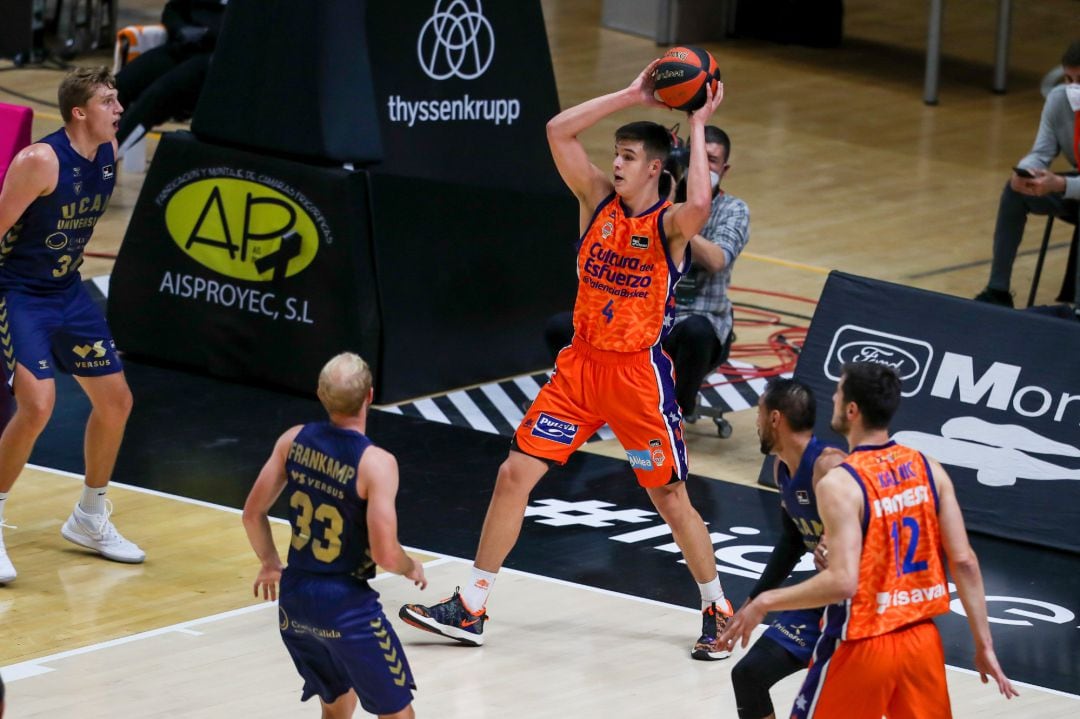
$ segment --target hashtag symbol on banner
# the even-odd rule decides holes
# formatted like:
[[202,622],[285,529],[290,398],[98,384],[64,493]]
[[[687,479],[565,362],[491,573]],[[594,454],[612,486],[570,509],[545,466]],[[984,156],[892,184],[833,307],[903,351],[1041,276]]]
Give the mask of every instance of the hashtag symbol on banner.
[[639,523],[649,521],[648,518],[656,516],[654,512],[637,509],[607,509],[614,506],[610,503],[594,500],[571,502],[555,499],[536,500],[536,504],[526,507],[524,517],[544,517],[536,522],[551,526],[573,526],[606,527],[613,526],[613,522]]

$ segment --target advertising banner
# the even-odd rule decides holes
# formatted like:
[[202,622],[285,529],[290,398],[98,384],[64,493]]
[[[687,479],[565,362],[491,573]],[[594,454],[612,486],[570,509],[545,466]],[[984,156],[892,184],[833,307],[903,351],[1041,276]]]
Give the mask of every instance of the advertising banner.
[[192,125],[195,136],[165,136],[153,160],[117,262],[109,313],[119,346],[126,351],[206,369],[217,376],[264,381],[293,389],[310,389],[315,369],[333,352],[354,348],[376,365],[376,403],[393,402],[537,370],[551,363],[542,335],[548,315],[572,308],[577,207],[550,158],[544,125],[559,109],[540,3],[535,0],[411,0],[393,3],[232,0],[221,41]]
[[894,439],[940,461],[953,479],[968,527],[991,535],[1080,552],[1080,536],[1073,529],[1080,524],[1080,332],[1079,324],[833,271],[828,278],[794,376],[813,387],[818,404],[817,435],[841,441],[829,428],[833,393],[844,362],[876,362],[894,367],[902,381],[902,401],[890,429]]
[[270,383],[301,391],[312,391],[319,368],[331,355],[344,349],[356,351],[374,363],[378,355],[379,321],[367,218],[367,186],[365,173],[316,167],[201,143],[185,133],[164,134],[134,211],[111,279],[108,318],[118,345],[125,351],[204,369],[220,377]]
[[[541,6],[536,0],[411,0],[397,3],[368,2],[368,41],[375,70],[372,79],[383,144],[384,161],[371,169],[375,171],[487,188],[497,187],[523,191],[560,193],[576,213],[572,198],[556,172],[546,141],[546,122],[560,111]],[[615,80],[611,90],[626,85],[631,77]],[[568,228],[572,240],[576,222]]]

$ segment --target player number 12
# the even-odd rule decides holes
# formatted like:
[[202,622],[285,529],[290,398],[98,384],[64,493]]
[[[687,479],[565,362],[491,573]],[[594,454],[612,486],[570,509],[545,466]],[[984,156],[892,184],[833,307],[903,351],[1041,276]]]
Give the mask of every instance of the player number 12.
[[[893,521],[891,533],[893,539],[894,551],[896,563],[896,573],[898,577],[905,574],[927,570],[928,565],[926,561],[913,561],[916,553],[919,540],[920,528],[918,521],[910,517],[904,517],[901,522]],[[910,539],[902,562],[900,558],[902,537],[905,529],[909,530]]]

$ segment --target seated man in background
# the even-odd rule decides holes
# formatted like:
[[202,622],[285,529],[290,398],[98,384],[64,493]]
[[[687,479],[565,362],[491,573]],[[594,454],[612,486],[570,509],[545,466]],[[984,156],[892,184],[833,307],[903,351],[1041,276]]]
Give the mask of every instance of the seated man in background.
[[[727,358],[734,338],[732,305],[728,295],[733,264],[749,240],[749,211],[745,202],[720,190],[720,183],[729,166],[731,139],[722,129],[711,125],[705,128],[705,143],[713,195],[709,219],[699,235],[692,236],[690,243],[692,266],[676,287],[675,325],[663,342],[663,348],[672,359],[675,371],[676,399],[687,422],[693,423],[697,418],[697,394],[705,378]],[[545,340],[553,358],[571,341],[573,331],[570,311],[552,316],[545,327]],[[680,183],[674,194],[674,202],[685,198],[685,185]]]
[[170,119],[186,119],[194,112],[208,69],[211,55],[222,26],[227,0],[170,0],[165,7],[161,18],[169,37],[165,44],[142,53],[123,68],[116,76],[120,104],[126,108],[117,133],[121,157],[125,150],[139,140],[152,128]]
[[1053,88],[1047,95],[1033,149],[1019,162],[1001,196],[993,241],[993,257],[988,285],[974,299],[980,301],[1013,307],[1010,289],[1011,274],[1018,248],[1022,240],[1028,214],[1065,216],[1070,214],[1075,218],[1080,198],[1080,177],[1054,173],[1047,169],[1060,153],[1076,170],[1080,151],[1080,133],[1077,128],[1077,117],[1080,113],[1080,39],[1071,43],[1063,55],[1064,85]]

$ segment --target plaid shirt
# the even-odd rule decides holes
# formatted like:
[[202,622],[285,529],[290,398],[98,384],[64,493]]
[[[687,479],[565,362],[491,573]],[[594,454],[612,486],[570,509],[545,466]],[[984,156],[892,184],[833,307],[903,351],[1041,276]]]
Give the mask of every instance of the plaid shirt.
[[732,304],[727,295],[734,263],[749,240],[749,211],[745,202],[731,195],[720,193],[713,200],[709,218],[700,234],[723,249],[726,259],[725,267],[722,271],[712,274],[698,264],[693,264],[687,274],[676,287],[676,300],[675,323],[693,314],[701,314],[709,319],[721,344],[725,341],[733,326]]

